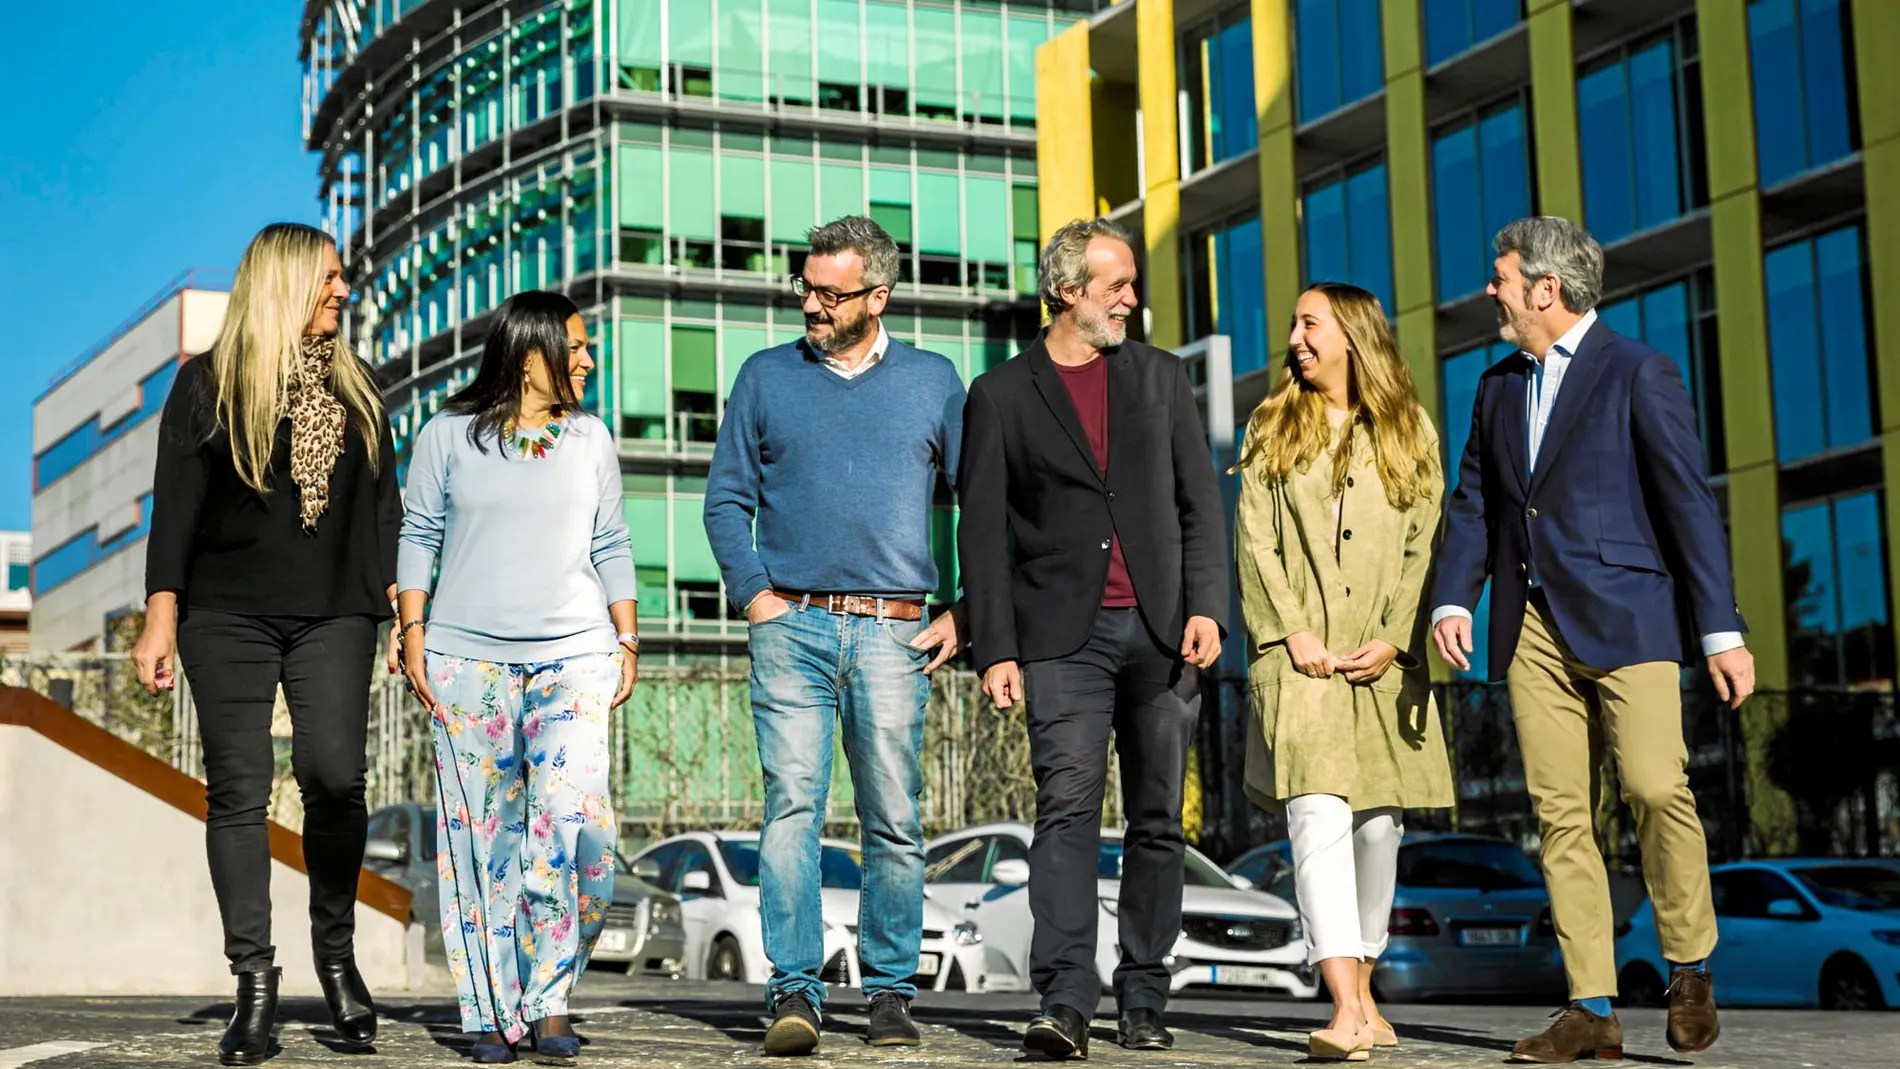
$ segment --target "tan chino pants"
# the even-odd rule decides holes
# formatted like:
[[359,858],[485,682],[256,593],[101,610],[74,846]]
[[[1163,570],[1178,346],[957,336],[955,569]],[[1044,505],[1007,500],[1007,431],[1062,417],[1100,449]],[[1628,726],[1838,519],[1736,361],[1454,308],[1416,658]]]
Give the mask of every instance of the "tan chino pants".
[[1538,815],[1553,920],[1573,999],[1615,995],[1617,988],[1612,911],[1605,865],[1594,835],[1600,767],[1606,747],[1616,760],[1622,794],[1636,817],[1645,883],[1654,909],[1662,953],[1672,963],[1706,959],[1716,942],[1705,836],[1687,780],[1678,664],[1652,661],[1605,672],[1582,664],[1573,656],[1535,594],[1531,599],[1507,680],[1529,793]]

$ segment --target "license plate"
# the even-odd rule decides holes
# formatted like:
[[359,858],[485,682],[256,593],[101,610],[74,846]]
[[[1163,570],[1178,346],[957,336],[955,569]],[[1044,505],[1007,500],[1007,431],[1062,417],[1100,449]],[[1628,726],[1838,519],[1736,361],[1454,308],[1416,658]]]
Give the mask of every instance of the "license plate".
[[1459,933],[1460,944],[1466,946],[1519,946],[1522,940],[1522,929],[1517,927],[1478,927],[1462,929]]
[[1274,986],[1279,978],[1276,970],[1260,967],[1221,965],[1211,965],[1212,983],[1218,986],[1234,986],[1261,987]]
[[624,930],[608,930],[602,932],[597,941],[596,952],[623,953],[628,949],[630,933]]
[[940,968],[940,956],[936,954],[921,954],[918,963],[917,974],[921,976],[932,977],[936,976]]

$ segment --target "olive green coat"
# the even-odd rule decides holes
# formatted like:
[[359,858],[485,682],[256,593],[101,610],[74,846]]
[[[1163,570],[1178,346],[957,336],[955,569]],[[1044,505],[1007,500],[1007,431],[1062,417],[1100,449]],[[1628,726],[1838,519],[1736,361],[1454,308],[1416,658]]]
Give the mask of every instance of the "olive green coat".
[[[1269,482],[1258,464],[1242,470],[1235,532],[1240,593],[1247,631],[1252,722],[1246,764],[1246,793],[1259,805],[1272,808],[1299,794],[1322,793],[1345,797],[1356,811],[1381,807],[1440,808],[1453,804],[1448,755],[1424,660],[1427,607],[1420,605],[1434,550],[1441,506],[1436,496],[1400,510],[1391,506],[1374,462],[1370,434],[1354,434],[1354,453],[1342,502],[1332,494],[1332,457],[1324,456],[1283,482]],[[1338,657],[1373,639],[1385,639],[1401,652],[1378,682],[1351,685],[1339,673],[1326,680],[1307,677],[1293,668],[1283,640],[1301,630],[1313,633]]]

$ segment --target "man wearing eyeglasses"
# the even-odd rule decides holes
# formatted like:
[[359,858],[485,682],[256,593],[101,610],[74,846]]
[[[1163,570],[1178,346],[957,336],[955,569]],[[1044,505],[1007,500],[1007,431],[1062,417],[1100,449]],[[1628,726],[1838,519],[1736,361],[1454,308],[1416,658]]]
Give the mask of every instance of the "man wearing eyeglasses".
[[708,478],[703,520],[728,593],[750,624],[751,698],[766,790],[759,874],[764,949],[773,966],[766,997],[774,1018],[764,1042],[768,1054],[807,1054],[818,1047],[825,950],[818,863],[837,724],[842,731],[863,839],[863,881],[857,951],[870,1012],[869,1043],[880,1046],[917,1045],[921,1037],[907,1010],[920,964],[924,871],[919,759],[930,674],[960,647],[956,609],[928,622],[925,597],[939,586],[929,535],[936,492],[955,484],[965,390],[952,362],[888,336],[880,321],[898,275],[899,251],[888,234],[868,218],[852,216],[815,228],[802,272],[790,281],[801,301],[807,330],[800,340],[754,354],[742,365],[728,399]]

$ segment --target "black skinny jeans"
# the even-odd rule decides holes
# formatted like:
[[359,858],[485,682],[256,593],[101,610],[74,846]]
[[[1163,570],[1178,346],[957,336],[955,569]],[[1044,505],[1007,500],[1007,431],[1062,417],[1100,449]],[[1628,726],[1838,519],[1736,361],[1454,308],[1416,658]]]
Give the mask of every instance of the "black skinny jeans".
[[355,901],[366,836],[366,743],[370,671],[377,649],[377,622],[369,616],[302,618],[245,615],[199,609],[183,610],[178,636],[179,656],[197,708],[207,782],[207,853],[225,936],[225,951],[234,974],[267,970],[273,966],[270,890],[271,864],[266,819],[274,770],[271,723],[276,687],[283,686],[293,725],[292,764],[304,805],[303,851],[308,877],[313,946],[318,961],[342,959],[352,954]]

